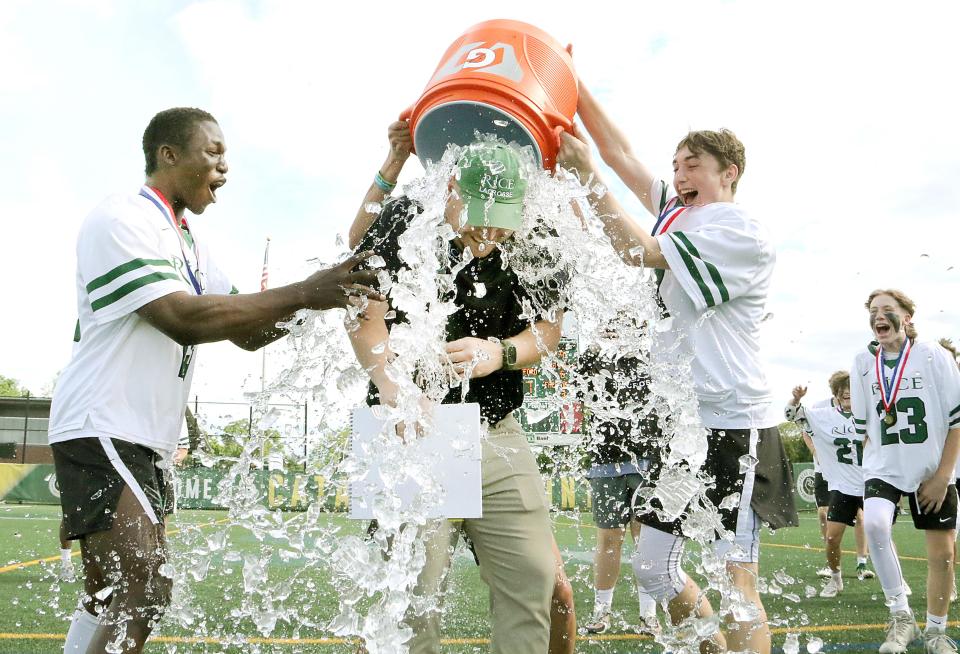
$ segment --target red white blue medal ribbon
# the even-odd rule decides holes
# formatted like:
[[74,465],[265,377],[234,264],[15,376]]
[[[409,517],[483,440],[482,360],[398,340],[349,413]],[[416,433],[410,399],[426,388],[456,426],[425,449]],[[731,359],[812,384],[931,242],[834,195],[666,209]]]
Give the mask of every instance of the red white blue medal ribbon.
[[676,219],[685,212],[688,208],[680,203],[679,197],[674,197],[667,205],[661,213],[656,222],[652,231],[652,235],[656,237],[665,233]]
[[190,281],[197,295],[203,295],[203,289],[192,269],[186,253],[187,249],[192,249],[199,272],[199,254],[195,239],[193,239],[193,247],[189,247],[183,234],[182,227],[178,222],[172,208],[162,194],[154,188],[145,185],[141,189],[139,194],[152,202],[160,211],[171,225],[178,238],[185,267]]
[[894,416],[894,407],[896,399],[912,346],[909,338],[905,338],[895,365],[889,383],[883,371],[884,363],[883,347],[878,348],[876,353],[875,366],[882,402],[887,418]]

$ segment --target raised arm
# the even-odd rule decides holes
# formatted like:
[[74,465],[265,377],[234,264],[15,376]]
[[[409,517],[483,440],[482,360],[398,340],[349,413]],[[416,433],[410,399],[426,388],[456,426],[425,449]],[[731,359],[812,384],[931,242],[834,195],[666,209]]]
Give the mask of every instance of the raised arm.
[[584,84],[580,80],[578,106],[577,111],[587,131],[597,146],[601,158],[639,199],[648,211],[656,217],[657,212],[650,194],[655,177],[643,163],[635,156],[625,135],[611,120]]
[[388,126],[388,139],[390,146],[386,160],[378,171],[379,179],[375,176],[357,212],[348,234],[348,242],[351,249],[355,249],[376,218],[377,214],[367,211],[367,204],[380,204],[391,192],[396,183],[400,173],[412,150],[412,138],[408,121],[399,120]]
[[578,174],[581,182],[586,183],[591,175],[596,183],[590,183],[589,198],[597,215],[603,223],[604,231],[610,239],[612,245],[623,261],[630,265],[662,269],[670,268],[656,239],[630,216],[608,189],[598,194],[595,189],[599,186],[606,187],[594,164],[586,138],[574,124],[573,135],[566,132],[561,134],[561,145],[557,159],[561,166]]
[[254,294],[220,295],[194,295],[184,292],[171,293],[152,301],[136,310],[139,316],[181,345],[192,345],[201,343],[228,340],[245,349],[254,350],[282,336],[284,332],[276,328],[276,323],[288,318],[297,310],[303,308],[318,310],[346,307],[352,296],[367,295],[376,300],[383,297],[369,287],[376,280],[375,271],[353,270],[373,253],[363,253],[352,257],[337,265],[317,272],[300,282]]

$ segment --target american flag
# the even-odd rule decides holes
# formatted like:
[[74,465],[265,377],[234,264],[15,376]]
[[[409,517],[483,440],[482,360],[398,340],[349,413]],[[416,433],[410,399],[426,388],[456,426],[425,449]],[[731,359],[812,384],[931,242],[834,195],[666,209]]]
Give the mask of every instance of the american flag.
[[262,292],[268,289],[268,263],[269,253],[270,239],[269,236],[266,240],[266,244],[261,279],[260,290]]

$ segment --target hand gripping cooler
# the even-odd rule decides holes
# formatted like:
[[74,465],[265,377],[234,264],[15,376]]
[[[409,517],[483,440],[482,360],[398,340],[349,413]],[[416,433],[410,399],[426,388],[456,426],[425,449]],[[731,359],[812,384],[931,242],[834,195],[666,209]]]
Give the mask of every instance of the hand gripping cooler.
[[448,144],[466,145],[476,140],[475,133],[494,134],[508,142],[531,146],[539,162],[548,170],[553,168],[559,145],[559,131],[570,130],[578,99],[577,83],[570,54],[551,36],[532,25],[510,20],[491,20],[473,26],[450,46],[419,100],[401,115],[401,119],[409,119],[415,152],[425,165],[428,160],[439,161]]

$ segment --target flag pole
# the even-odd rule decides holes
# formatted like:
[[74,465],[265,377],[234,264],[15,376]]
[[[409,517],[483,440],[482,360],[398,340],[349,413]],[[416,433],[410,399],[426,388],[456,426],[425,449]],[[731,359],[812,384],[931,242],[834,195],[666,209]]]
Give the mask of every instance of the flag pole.
[[[269,257],[270,237],[266,237],[266,242],[263,266],[262,270],[260,288],[261,293],[262,292],[268,289],[268,265]],[[266,371],[266,360],[267,346],[265,345],[262,349],[261,384],[261,393],[263,393],[265,389]]]

